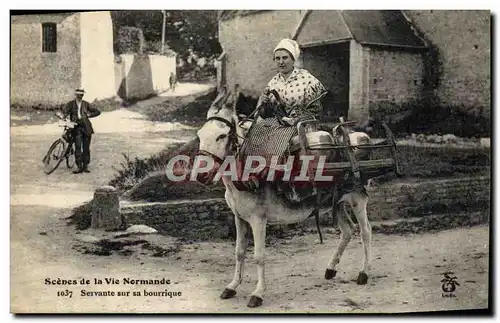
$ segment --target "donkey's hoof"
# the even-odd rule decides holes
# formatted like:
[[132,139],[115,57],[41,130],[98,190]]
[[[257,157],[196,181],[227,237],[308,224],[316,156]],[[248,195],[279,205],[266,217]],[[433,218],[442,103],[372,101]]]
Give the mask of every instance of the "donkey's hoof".
[[325,279],[329,280],[330,279],[334,278],[336,275],[337,271],[333,269],[334,270],[330,269],[326,269],[325,274]]
[[237,291],[226,288],[222,293],[220,296],[221,299],[228,299],[234,297],[236,294],[236,292]]
[[263,302],[262,298],[255,296],[252,295],[249,302],[247,306],[251,308],[253,308],[261,306]]
[[368,277],[364,272],[360,272],[357,279],[357,284],[359,285],[363,285],[367,284],[368,278]]

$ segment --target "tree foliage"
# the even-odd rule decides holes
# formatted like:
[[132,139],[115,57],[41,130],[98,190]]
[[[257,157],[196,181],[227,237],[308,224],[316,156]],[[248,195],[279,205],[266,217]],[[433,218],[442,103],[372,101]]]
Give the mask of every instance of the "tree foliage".
[[115,40],[115,47],[119,53],[126,53],[130,52],[137,53],[142,53],[144,46],[144,37],[141,29],[136,27],[132,27],[124,26],[118,30],[118,36]]
[[[179,54],[180,58],[186,58],[190,49],[199,56],[209,57],[220,54],[222,50],[218,40],[218,30],[217,11],[213,10],[166,10],[165,46]],[[136,10],[132,11],[112,11],[113,24],[116,36],[120,27],[129,26],[141,28],[146,42],[150,44],[150,48],[158,48],[158,44],[161,44],[163,23],[163,15],[161,10]]]

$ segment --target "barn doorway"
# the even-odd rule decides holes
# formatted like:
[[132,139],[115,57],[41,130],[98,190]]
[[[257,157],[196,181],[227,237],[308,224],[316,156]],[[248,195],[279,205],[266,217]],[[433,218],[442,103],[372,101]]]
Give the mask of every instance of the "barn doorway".
[[303,66],[311,73],[322,82],[329,92],[323,101],[324,109],[324,115],[322,119],[326,121],[338,121],[338,117],[342,116],[347,117],[349,108],[349,94],[350,46],[349,42],[338,43],[307,47],[303,48]]

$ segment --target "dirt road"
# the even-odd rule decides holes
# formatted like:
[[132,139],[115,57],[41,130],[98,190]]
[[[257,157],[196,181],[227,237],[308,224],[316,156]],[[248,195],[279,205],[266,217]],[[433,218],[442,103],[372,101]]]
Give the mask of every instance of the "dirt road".
[[54,140],[60,136],[62,129],[56,124],[29,126],[11,127],[11,205],[41,205],[56,207],[74,206],[92,198],[93,191],[98,187],[107,184],[116,171],[113,167],[120,169],[120,163],[126,162],[123,154],[127,154],[132,159],[136,157],[143,158],[156,153],[174,143],[189,141],[197,130],[177,123],[155,123],[145,120],[142,115],[123,109],[105,113],[93,120],[93,125],[96,132],[92,137],[91,148],[91,162],[89,166],[91,174],[70,174],[63,162],[55,172],[48,176],[43,173],[42,158]]
[[[354,282],[362,260],[362,249],[357,236],[352,240],[341,261],[337,277],[329,282],[323,278],[325,267],[339,239],[333,234],[326,234],[325,245],[316,244],[317,235],[310,234],[283,241],[267,249],[267,291],[262,309],[250,309],[245,306],[256,283],[256,269],[252,262],[252,249],[250,249],[244,280],[235,298],[228,300],[219,300],[219,294],[232,277],[234,248],[231,242],[211,242],[183,245],[176,251],[164,257],[154,257],[131,245],[128,253],[117,253],[107,256],[84,254],[76,250],[87,233],[77,234],[61,220],[69,211],[51,208],[14,206],[12,216],[12,227],[16,229],[12,239],[12,298],[11,309],[16,312],[60,312],[80,313],[91,312],[194,313],[244,312],[248,313],[269,312],[386,313],[401,312],[486,308],[488,299],[488,226],[445,231],[435,234],[398,236],[373,235],[373,263],[368,285],[359,286]],[[459,284],[453,298],[442,297],[443,272],[453,272]],[[124,278],[135,279],[171,279],[171,285],[124,285]],[[90,285],[45,285],[46,278],[72,280],[89,279]],[[110,296],[82,296],[81,291],[131,291],[130,297]],[[151,292],[167,291],[183,293],[180,297],[156,296],[144,296],[144,290]],[[167,237],[158,237],[165,248],[176,243]],[[57,296],[57,291],[73,291],[72,298]],[[105,278],[116,278],[121,284],[106,284]],[[93,284],[95,279],[103,280],[103,285]],[[132,296],[132,291],[140,291],[142,296]]]
[[[317,235],[308,234],[281,241],[267,248],[267,290],[262,308],[250,309],[245,306],[256,283],[256,269],[252,262],[252,249],[249,250],[244,282],[239,288],[236,297],[230,300],[221,300],[218,295],[233,276],[234,242],[209,242],[179,245],[169,237],[149,236],[156,244],[173,251],[161,257],[153,257],[154,251],[134,244],[108,256],[83,253],[81,246],[89,244],[89,231],[77,232],[64,221],[72,207],[92,198],[93,190],[109,181],[114,171],[111,166],[123,161],[122,152],[143,156],[156,152],[175,140],[188,140],[195,130],[172,124],[149,124],[137,114],[119,110],[102,116],[94,122],[97,133],[92,142],[91,174],[72,175],[63,167],[48,177],[42,172],[41,160],[46,149],[60,132],[53,124],[42,128],[12,128],[11,155],[11,311],[16,313],[37,312],[83,313],[94,312],[120,313],[225,312],[333,312],[398,312],[485,308],[488,301],[489,226],[482,226],[451,230],[433,234],[395,236],[374,234],[373,239],[373,262],[368,285],[358,286],[354,281],[362,262],[362,248],[357,235],[349,244],[339,266],[337,277],[329,282],[323,279],[325,267],[338,242],[338,235],[326,233],[325,245],[316,244]],[[443,297],[442,285],[443,272],[453,272],[460,284],[452,297]],[[171,279],[170,285],[124,285],[124,279]],[[132,292],[127,296],[90,296],[89,291]],[[144,296],[144,292],[162,292],[166,289],[170,292],[181,292],[181,296]],[[57,285],[58,280],[77,280],[78,285]],[[90,280],[90,284],[80,285],[80,279]],[[73,292],[71,298],[65,295],[67,290]],[[141,296],[133,296],[134,291],[141,292]]]

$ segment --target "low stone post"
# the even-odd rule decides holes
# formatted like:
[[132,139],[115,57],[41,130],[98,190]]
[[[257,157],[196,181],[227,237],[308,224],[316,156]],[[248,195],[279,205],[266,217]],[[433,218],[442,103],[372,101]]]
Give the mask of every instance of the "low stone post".
[[119,208],[119,197],[116,188],[109,186],[104,186],[95,190],[92,206],[91,228],[95,228],[114,229],[120,227],[122,224],[122,219]]

